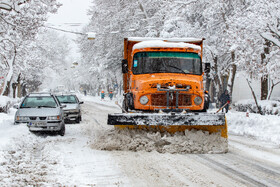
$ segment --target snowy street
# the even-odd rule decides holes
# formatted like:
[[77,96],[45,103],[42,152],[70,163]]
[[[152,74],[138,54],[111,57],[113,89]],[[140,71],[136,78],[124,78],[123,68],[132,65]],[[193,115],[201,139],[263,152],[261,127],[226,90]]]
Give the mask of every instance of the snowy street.
[[120,109],[115,106],[109,101],[96,101],[84,97],[85,104],[82,106],[83,114],[83,121],[79,124],[68,124],[66,127],[66,133],[64,137],[58,135],[44,134],[34,134],[29,132],[26,126],[22,124],[16,126],[12,125],[13,119],[13,115],[1,116],[0,124],[4,127],[1,131],[0,156],[0,186],[25,186],[29,185],[56,186],[165,186],[280,186],[280,152],[279,145],[271,144],[266,143],[246,137],[229,134],[229,152],[226,154],[182,154],[160,153],[154,150],[150,152],[144,151],[114,151],[100,150],[96,149],[98,141],[95,140],[103,133],[107,131],[113,132],[113,127],[106,125],[107,113],[120,112]]
[[0,187],[62,186],[79,187],[89,186],[114,187],[183,187],[187,186],[220,187],[280,187],[280,5],[280,0],[244,0],[240,1],[226,0],[189,1],[157,0],[136,1],[110,0],[36,0],[0,0]]

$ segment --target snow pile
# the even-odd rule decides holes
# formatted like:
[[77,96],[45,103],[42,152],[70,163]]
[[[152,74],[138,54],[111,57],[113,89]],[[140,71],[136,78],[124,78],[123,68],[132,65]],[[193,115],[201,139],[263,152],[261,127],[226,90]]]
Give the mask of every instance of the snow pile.
[[72,180],[69,178],[64,180],[64,181],[58,178],[56,173],[59,168],[57,168],[62,160],[62,156],[54,149],[55,145],[55,141],[52,140],[57,137],[48,137],[46,138],[34,135],[26,130],[22,135],[11,139],[11,143],[7,144],[6,148],[1,153],[4,155],[1,155],[2,159],[0,162],[0,186],[4,186],[8,184],[11,186],[42,186],[51,185],[61,186]]
[[[266,100],[262,100],[258,101],[258,103],[261,108],[261,111],[265,114],[272,115],[276,115],[280,116],[280,101]],[[233,104],[233,108],[238,111],[243,112],[247,112],[247,111],[255,113],[258,111],[257,107],[254,100],[252,99],[250,100],[241,100]]]
[[230,112],[225,116],[227,117],[228,125],[228,131],[231,133],[244,136],[242,135],[253,137],[257,139],[274,143],[279,144],[280,140],[280,118],[279,116],[271,115],[264,115],[249,113],[249,117],[246,117],[246,113],[244,112]]
[[97,136],[91,147],[95,149],[106,150],[139,151],[145,151],[150,152],[155,150],[160,153],[223,153],[228,152],[227,139],[221,137],[220,133],[216,133],[210,134],[206,132],[194,130],[189,131],[187,130],[183,133],[176,133],[175,135],[171,135],[167,133],[152,132],[148,132],[141,130],[134,129],[132,130],[125,129],[123,130],[109,130],[105,131]]

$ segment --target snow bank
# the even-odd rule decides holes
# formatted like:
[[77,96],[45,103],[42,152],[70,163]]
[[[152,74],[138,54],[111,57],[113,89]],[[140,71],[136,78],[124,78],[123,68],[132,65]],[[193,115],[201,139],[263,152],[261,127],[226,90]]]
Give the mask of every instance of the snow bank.
[[5,106],[10,100],[10,98],[6,96],[0,96],[0,107],[3,106]]
[[[4,113],[0,113],[0,150],[6,149],[5,148],[5,146],[10,142],[13,137],[17,137],[18,136],[25,132],[23,129],[27,128],[26,127],[25,125],[13,125],[14,121],[14,114],[15,116],[16,109],[10,109],[8,114]],[[0,159],[1,161],[1,156]]]
[[271,142],[280,145],[280,118],[279,116],[271,115],[264,115],[249,113],[249,117],[246,117],[246,113],[244,112],[231,112],[231,111],[226,115],[228,122],[228,130],[229,132],[234,134],[241,135],[250,136],[260,140]]
[[[259,100],[258,103],[261,108],[261,111],[265,114],[272,115],[276,115],[280,116],[280,101],[268,100]],[[254,100],[252,99],[248,99],[250,100],[241,100],[233,104],[233,108],[238,111],[243,112],[248,112],[246,111],[252,112],[254,113],[258,111],[257,107]]]
[[151,132],[145,132],[147,131],[132,129],[134,130],[123,129],[125,130],[109,130],[101,132],[96,138],[94,142],[91,146],[95,149],[106,150],[139,151],[148,151],[146,152],[156,151],[162,153],[223,153],[228,151],[227,143],[227,139],[221,137],[220,133],[210,134],[207,132],[192,130],[190,131],[186,130],[185,133],[176,133],[175,135],[171,135],[167,133]]
[[[44,142],[46,140],[33,134],[24,131],[25,133],[11,139],[10,138],[11,142],[7,148],[2,153],[3,161],[0,162],[0,186],[19,186],[44,186],[48,185],[51,186],[56,185],[58,186],[63,185],[58,182],[54,171],[58,170],[56,167],[60,160],[62,160],[61,155],[57,154],[56,150],[53,150],[54,144],[45,144]],[[27,129],[26,125],[24,129]]]

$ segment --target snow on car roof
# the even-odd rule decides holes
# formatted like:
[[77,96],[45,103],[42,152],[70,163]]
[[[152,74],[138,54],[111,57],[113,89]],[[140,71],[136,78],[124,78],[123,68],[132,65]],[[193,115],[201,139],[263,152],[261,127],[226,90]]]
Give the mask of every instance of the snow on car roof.
[[188,43],[178,42],[167,42],[160,40],[152,40],[148,41],[143,41],[134,45],[133,47],[133,51],[135,49],[150,48],[154,47],[167,48],[191,48],[197,50],[201,50],[201,47],[197,45]]
[[50,96],[53,94],[49,93],[31,93],[28,95],[34,97],[43,96]]

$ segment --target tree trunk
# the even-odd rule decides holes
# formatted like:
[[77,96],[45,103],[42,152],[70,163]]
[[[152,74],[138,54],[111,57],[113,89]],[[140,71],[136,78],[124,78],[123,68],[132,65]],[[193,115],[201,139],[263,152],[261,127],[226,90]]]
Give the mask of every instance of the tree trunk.
[[280,83],[280,81],[274,84],[273,80],[272,82],[271,80],[272,84],[269,92],[268,98],[267,96],[267,100],[270,100],[273,90],[276,85]]
[[[222,85],[221,80],[218,73],[218,58],[216,55],[213,60],[214,62],[214,66],[215,74],[214,79],[215,85],[215,89],[214,93],[215,91],[216,104],[218,104],[218,100],[219,96],[222,92]],[[218,87],[218,91],[217,89]]]
[[13,93],[13,98],[17,97],[16,96],[16,93],[17,83],[12,83],[12,87],[13,91],[12,89]]
[[7,81],[6,86],[4,89],[3,95],[6,96],[8,96],[10,93],[10,85],[11,81]]
[[254,91],[253,92],[253,88],[252,88],[250,83],[248,79],[247,78],[247,82],[251,90],[253,97],[255,101],[256,107],[257,105],[258,113],[262,115],[263,115],[261,109],[259,105],[258,106],[257,98]]
[[233,62],[232,67],[232,68],[230,72],[231,75],[229,81],[228,88],[231,99],[232,97],[234,82],[236,74],[237,68],[236,64],[234,64],[235,60],[235,53],[233,50],[231,53],[232,64]]
[[[266,100],[268,96],[268,76],[269,72],[267,72],[267,74],[262,75],[261,80],[261,100]],[[264,68],[267,64],[267,60],[265,60],[267,54],[269,54],[270,50],[269,51],[270,47],[270,43],[267,39],[264,45],[264,51],[261,55],[261,63],[263,67],[264,65]]]
[[266,77],[265,75],[261,77],[261,100],[266,100],[268,96],[268,80],[267,75]]

